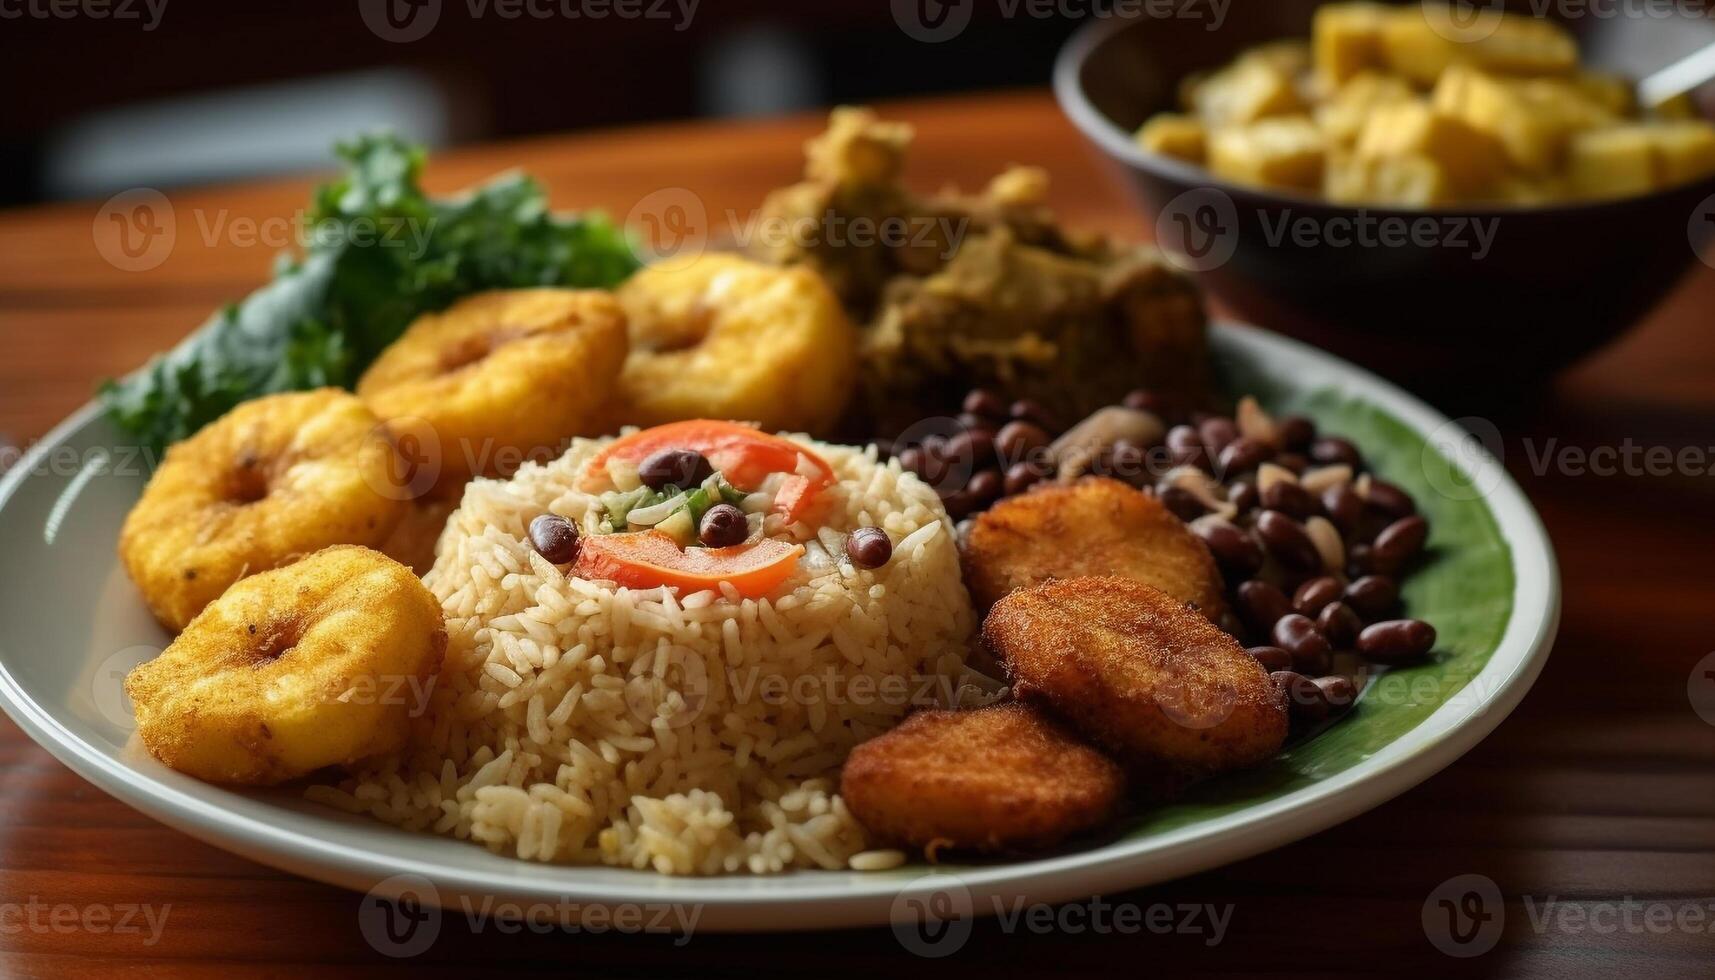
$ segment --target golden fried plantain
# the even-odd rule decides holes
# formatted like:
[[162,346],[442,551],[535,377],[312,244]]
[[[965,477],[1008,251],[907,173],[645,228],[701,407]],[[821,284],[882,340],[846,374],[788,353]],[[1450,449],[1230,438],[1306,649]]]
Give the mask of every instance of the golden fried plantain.
[[980,608],[987,609],[1011,591],[1038,582],[1084,576],[1120,576],[1144,582],[1198,608],[1209,620],[1218,622],[1226,610],[1222,577],[1205,544],[1157,500],[1114,479],[1091,477],[1067,486],[1047,486],[1004,500],[977,518],[971,528],[964,553],[967,584]]
[[1135,580],[1113,577],[1062,579],[1017,590],[996,604],[983,625],[983,640],[1007,670],[1018,698],[1047,706],[1135,770],[1170,783],[1256,764],[1277,753],[1286,735],[1288,720],[1284,697],[1262,666],[1229,635],[1164,592]]
[[247,401],[171,448],[126,519],[119,540],[119,555],[158,622],[175,633],[240,577],[274,568],[334,544],[380,545],[400,520],[407,506],[392,480],[395,464],[394,448],[375,415],[351,394],[332,389],[280,394]]
[[568,437],[597,434],[599,411],[612,392],[628,349],[623,313],[612,295],[601,290],[540,289],[486,291],[467,297],[442,312],[422,316],[370,366],[357,384],[357,395],[404,439],[417,443],[435,467],[437,493],[449,493],[474,476],[507,475],[525,460],[557,456]]
[[447,644],[439,602],[409,569],[367,548],[341,546],[326,549],[293,564],[242,579],[206,608],[160,656],[135,668],[125,681],[143,743],[164,764],[205,781],[237,785],[270,785],[402,747],[414,710],[424,708]]
[[859,745],[849,756],[842,773],[841,794],[852,813],[867,829],[886,840],[919,847],[938,845],[992,852],[1043,848],[1108,821],[1126,790],[1122,768],[1032,707],[1014,702],[968,711],[927,710],[913,715],[893,730]]
[[703,254],[688,265],[645,268],[616,291],[627,317],[631,348],[613,403],[608,410],[610,424],[649,426],[695,418],[744,419],[766,430],[825,434],[844,411],[855,384],[857,334],[828,285],[809,268],[777,269],[734,254]]

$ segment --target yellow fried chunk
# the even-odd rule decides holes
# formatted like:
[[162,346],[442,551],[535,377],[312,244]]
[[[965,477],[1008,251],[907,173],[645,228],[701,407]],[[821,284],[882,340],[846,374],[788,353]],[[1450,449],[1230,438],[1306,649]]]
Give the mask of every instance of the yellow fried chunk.
[[1706,120],[1678,122],[1652,122],[1648,127],[1658,163],[1661,186],[1668,187],[1697,180],[1715,173],[1715,129]]
[[477,475],[506,475],[527,459],[556,456],[570,436],[595,434],[599,410],[612,391],[627,352],[623,313],[611,294],[596,290],[543,289],[489,291],[466,297],[444,311],[421,317],[369,367],[357,385],[357,394],[383,419],[414,435],[432,457],[439,489],[446,493]]
[[806,267],[775,268],[737,255],[710,253],[682,267],[662,266],[643,269],[619,288],[618,295],[627,316],[632,349],[608,413],[610,423],[648,426],[695,418],[739,419],[758,424],[763,430],[825,433],[844,411],[855,384],[857,334],[832,291],[813,269]]
[[1316,108],[1315,119],[1331,143],[1346,146],[1354,145],[1371,114],[1385,106],[1415,101],[1416,94],[1408,84],[1399,78],[1366,70],[1351,78],[1326,101]]
[[1241,184],[1287,189],[1312,190],[1321,185],[1326,155],[1326,137],[1307,116],[1289,116],[1259,120],[1248,125],[1223,128],[1212,133],[1209,145],[1209,168],[1217,175]]
[[1388,6],[1377,3],[1333,3],[1317,7],[1312,26],[1312,47],[1315,72],[1329,90],[1336,89],[1361,72],[1382,68],[1386,63],[1382,37],[1384,27],[1392,12]]
[[1240,60],[1204,78],[1191,92],[1195,113],[1211,128],[1248,124],[1264,118],[1302,112],[1304,105],[1291,73],[1263,57]]
[[1136,135],[1136,141],[1145,151],[1201,164],[1205,160],[1207,131],[1202,122],[1194,117],[1171,113],[1160,113],[1148,120]]
[[1565,29],[1550,21],[1480,9],[1467,17],[1449,8],[1415,4],[1394,10],[1382,26],[1381,44],[1389,68],[1426,89],[1434,84],[1453,65],[1467,65],[1502,75],[1523,76],[1570,74],[1577,66],[1577,43]]
[[408,569],[376,552],[356,547],[333,547],[295,563],[243,579],[208,606],[160,656],[135,668],[125,681],[143,743],[163,764],[200,779],[221,784],[270,785],[402,747],[413,715],[425,707],[447,643],[438,601]]
[[1512,166],[1530,175],[1545,175],[1557,169],[1568,137],[1563,119],[1545,112],[1541,103],[1516,85],[1474,69],[1457,66],[1448,70],[1436,86],[1432,97],[1435,112],[1460,121],[1498,141],[1505,151]]
[[996,604],[983,625],[983,640],[1006,668],[1018,698],[1044,704],[1137,771],[1173,782],[1257,764],[1277,753],[1288,731],[1285,698],[1261,665],[1228,634],[1186,608],[1175,598],[1140,582],[1110,577],[1059,580],[1016,591]]
[[400,490],[393,446],[375,415],[356,398],[336,388],[263,397],[242,404],[186,440],[171,447],[121,528],[119,555],[154,616],[166,628],[176,632],[241,576],[270,569],[334,544],[376,545],[385,540],[405,511],[405,495]]
[[1156,499],[1110,477],[1088,477],[1068,486],[1049,486],[1003,500],[974,520],[966,540],[964,558],[967,584],[978,607],[986,609],[1014,590],[1044,581],[1089,576],[1122,576],[1155,586],[1218,621],[1226,609],[1221,575],[1204,542]]
[[[1456,193],[1473,197],[1481,195],[1507,172],[1507,158],[1499,142],[1491,135],[1476,129],[1462,119],[1437,112],[1424,102],[1412,101],[1379,106],[1373,109],[1358,139],[1356,150],[1358,160],[1366,164],[1412,157],[1426,158],[1434,162],[1446,176]],[[1374,182],[1386,186],[1386,177]]]
[[990,852],[1047,848],[1074,834],[1097,827],[1113,816],[1126,787],[1120,767],[1029,706],[1010,703],[969,711],[919,711],[892,730],[854,748],[842,770],[841,797],[864,828],[885,840],[916,847],[947,846]]
[[1617,197],[1645,193],[1656,187],[1658,179],[1654,145],[1646,128],[1640,125],[1605,128],[1579,134],[1573,138],[1569,151],[1568,175],[1574,193],[1585,198]]

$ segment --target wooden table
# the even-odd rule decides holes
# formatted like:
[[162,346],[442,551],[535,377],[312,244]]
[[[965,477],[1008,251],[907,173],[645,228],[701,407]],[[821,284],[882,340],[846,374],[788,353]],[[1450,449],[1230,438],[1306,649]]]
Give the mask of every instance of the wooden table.
[[[1227,935],[1211,949],[1203,936],[1009,932],[985,920],[953,962],[956,967],[1100,973],[1198,969],[1237,972],[1470,968],[1510,974],[1637,973],[1708,975],[1715,946],[1711,931],[1649,932],[1647,910],[1632,913],[1640,929],[1605,931],[1604,904],[1629,899],[1715,922],[1715,731],[1693,712],[1686,690],[1694,664],[1712,649],[1709,519],[1715,486],[1707,472],[1668,478],[1536,473],[1531,454],[1547,446],[1715,446],[1714,275],[1700,268],[1665,306],[1624,340],[1565,376],[1553,394],[1499,419],[1512,469],[1542,512],[1562,559],[1566,603],[1559,644],[1534,691],[1485,743],[1435,778],[1359,819],[1295,845],[1203,875],[1108,900],[1231,905]],[[427,967],[530,965],[575,972],[751,972],[774,966],[874,973],[948,966],[904,955],[890,930],[762,937],[698,935],[683,949],[659,937],[470,934],[460,918],[421,961],[384,960],[358,932],[358,895],[275,872],[175,833],[93,789],[0,719],[0,973],[43,974],[328,970],[418,972]],[[311,180],[174,192],[179,234],[170,258],[148,273],[117,270],[91,244],[95,202],[0,214],[0,431],[29,441],[85,401],[98,378],[126,371],[262,280],[274,250],[201,229],[226,219],[280,219],[306,202]],[[795,177],[801,142],[820,122],[810,120],[661,127],[472,149],[435,158],[428,182],[446,191],[519,164],[551,186],[556,205],[626,213],[648,193],[673,186],[695,191],[715,217],[754,207],[765,191]],[[1068,221],[1141,237],[1146,225],[1042,93],[898,105],[894,114],[919,124],[911,177],[924,188],[955,180],[973,187],[1006,162],[1040,162],[1055,174],[1054,200]],[[1427,940],[1421,910],[1438,884],[1466,872],[1490,877],[1508,899],[1501,945],[1478,960],[1445,959]],[[157,944],[141,935],[18,929],[3,907],[33,900],[52,905],[172,905]],[[1540,930],[1531,921],[1551,899],[1597,913],[1591,923],[1559,915]]]

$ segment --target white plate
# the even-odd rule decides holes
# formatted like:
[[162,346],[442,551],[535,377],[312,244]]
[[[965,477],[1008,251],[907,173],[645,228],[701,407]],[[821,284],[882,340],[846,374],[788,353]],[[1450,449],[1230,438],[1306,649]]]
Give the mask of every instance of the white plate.
[[[158,765],[131,742],[132,721],[119,684],[128,668],[163,647],[168,639],[148,615],[114,555],[118,528],[145,481],[142,460],[115,448],[116,435],[92,405],[55,428],[0,484],[0,705],[31,737],[71,768],[112,795],[187,834],[265,864],[330,883],[391,896],[403,892],[446,905],[460,900],[698,907],[700,931],[781,930],[876,924],[912,915],[931,897],[945,894],[949,879],[915,866],[882,873],[800,872],[770,877],[671,878],[623,869],[542,865],[500,857],[470,843],[411,833],[308,803],[287,793],[234,792],[201,783]],[[1315,833],[1363,812],[1426,779],[1476,744],[1518,703],[1544,663],[1559,617],[1558,575],[1549,540],[1527,500],[1492,457],[1467,452],[1458,459],[1469,481],[1487,489],[1487,505],[1510,550],[1516,590],[1501,640],[1463,696],[1443,702],[1413,728],[1343,770],[1212,818],[1038,859],[959,867],[956,879],[977,915],[1022,900],[1054,902],[1135,887],[1215,867]],[[1212,335],[1217,355],[1288,389],[1338,388],[1344,395],[1380,409],[1422,436],[1447,437],[1446,418],[1377,377],[1315,349],[1255,329],[1222,325]]]

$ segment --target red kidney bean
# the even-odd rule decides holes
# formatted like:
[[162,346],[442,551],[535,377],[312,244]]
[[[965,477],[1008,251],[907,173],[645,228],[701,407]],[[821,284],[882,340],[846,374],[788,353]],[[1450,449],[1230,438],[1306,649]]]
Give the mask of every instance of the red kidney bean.
[[1265,509],[1259,513],[1256,519],[1256,529],[1265,547],[1282,565],[1292,569],[1313,570],[1321,566],[1320,555],[1303,527],[1284,513]]
[[1221,474],[1230,477],[1253,470],[1273,457],[1273,450],[1265,443],[1248,437],[1240,436],[1229,443],[1221,450],[1218,456]]
[[1274,459],[1275,463],[1295,473],[1301,475],[1308,470],[1310,464],[1307,457],[1297,452],[1282,452],[1277,454]]
[[1199,436],[1210,458],[1217,458],[1226,447],[1239,437],[1237,426],[1232,419],[1222,416],[1209,416],[1201,421],[1197,427]]
[[944,452],[945,458],[950,462],[955,461],[964,462],[976,467],[986,466],[995,459],[996,443],[994,434],[986,428],[970,428],[956,434],[949,439]]
[[1335,601],[1324,607],[1316,616],[1316,626],[1336,649],[1349,649],[1354,644],[1364,624],[1356,612],[1344,602]]
[[968,492],[961,488],[938,488],[938,494],[949,516],[956,522],[970,515],[975,508],[975,501]]
[[962,411],[997,422],[1008,419],[1008,406],[999,394],[989,389],[978,388],[968,393],[962,404]]
[[1107,474],[1131,484],[1140,487],[1151,482],[1152,474],[1149,466],[1147,449],[1127,439],[1116,440],[1105,455],[1102,468]]
[[1238,604],[1245,620],[1260,634],[1269,635],[1278,620],[1291,613],[1290,601],[1280,589],[1272,584],[1259,579],[1253,579],[1240,584],[1237,591]]
[[1250,535],[1232,523],[1224,521],[1209,521],[1200,523],[1194,527],[1230,581],[1240,581],[1254,575],[1262,566],[1265,557],[1261,548]]
[[1312,679],[1313,683],[1320,689],[1332,713],[1340,713],[1350,708],[1356,699],[1357,693],[1356,687],[1349,678],[1339,675],[1331,675]]
[[1246,480],[1238,480],[1231,483],[1228,488],[1228,502],[1234,505],[1239,517],[1260,505],[1259,496],[1254,484]]
[[1342,588],[1339,581],[1331,576],[1320,576],[1308,580],[1299,586],[1293,596],[1293,606],[1296,611],[1306,616],[1315,617],[1329,604],[1337,601],[1342,596]]
[[1209,458],[1201,439],[1194,428],[1188,425],[1178,425],[1169,430],[1165,439],[1173,466],[1195,466],[1206,470],[1209,469]]
[[1047,430],[1057,430],[1057,421],[1044,405],[1034,399],[1018,399],[1009,406],[1008,413],[1012,419],[1031,422]]
[[1155,393],[1142,389],[1130,391],[1122,401],[1124,407],[1138,411],[1144,411],[1155,415],[1159,418],[1164,419],[1169,415],[1169,404],[1165,398]]
[[1348,484],[1337,484],[1324,490],[1321,501],[1323,510],[1343,535],[1350,536],[1356,532],[1363,516],[1363,501]]
[[1014,420],[1003,426],[996,436],[996,447],[1003,463],[1010,464],[1027,461],[1031,455],[1049,445],[1051,438],[1046,430],[1037,424],[1028,421]]
[[736,506],[726,503],[715,505],[705,512],[699,523],[698,536],[700,543],[711,548],[723,548],[742,544],[748,536],[749,528],[744,513]]
[[1313,441],[1309,449],[1310,458],[1319,464],[1328,465],[1343,463],[1352,467],[1354,471],[1360,469],[1363,463],[1361,454],[1353,443],[1346,439],[1335,436],[1324,436]]
[[1348,561],[1348,574],[1355,576],[1365,576],[1381,571],[1374,562],[1372,545],[1363,543],[1357,543],[1350,546],[1347,553]]
[[697,487],[713,473],[712,466],[702,454],[693,450],[669,448],[658,451],[648,456],[639,464],[638,473],[641,482],[653,489],[659,490],[670,485],[686,488]]
[[550,513],[544,513],[534,518],[528,528],[528,536],[534,549],[551,564],[562,565],[576,560],[580,549],[579,531],[575,525],[565,517]]
[[1427,538],[1428,530],[1427,522],[1420,516],[1413,515],[1396,521],[1384,528],[1377,536],[1372,546],[1371,552],[1376,566],[1383,571],[1395,570],[1402,566],[1421,550]]
[[1344,601],[1348,605],[1365,620],[1376,621],[1391,615],[1397,607],[1399,598],[1398,586],[1391,578],[1379,575],[1369,575],[1354,580],[1346,587]]
[[1271,680],[1284,692],[1290,716],[1296,721],[1315,722],[1327,717],[1331,710],[1322,688],[1309,678],[1290,670],[1271,672]]
[[1313,422],[1305,416],[1293,415],[1279,419],[1276,423],[1276,433],[1282,444],[1286,449],[1298,452],[1307,449],[1316,436],[1316,428]]
[[846,538],[845,551],[853,563],[863,568],[876,568],[886,564],[892,556],[893,546],[890,538],[882,528],[870,526],[857,528]]
[[921,476],[926,462],[926,453],[920,445],[909,445],[897,452],[897,457],[902,468]]
[[1048,475],[1036,464],[1028,462],[1019,462],[1011,465],[1006,472],[1004,483],[1004,492],[1008,497],[1024,493]]
[[1309,618],[1297,613],[1292,613],[1283,617],[1274,624],[1271,635],[1274,645],[1286,650],[1292,655],[1295,670],[1308,675],[1319,675],[1327,672],[1331,663],[1331,645]]
[[1397,519],[1407,517],[1416,513],[1415,501],[1405,491],[1393,484],[1372,477],[1366,502],[1368,506],[1390,518]]
[[971,500],[972,510],[980,510],[986,508],[1000,498],[1004,490],[1004,479],[999,471],[994,469],[982,469],[973,474],[965,489]]
[[1292,657],[1286,650],[1273,646],[1260,646],[1249,648],[1246,652],[1258,661],[1267,672],[1283,671],[1291,669]]
[[1300,484],[1282,479],[1272,484],[1262,491],[1260,502],[1263,507],[1284,513],[1296,520],[1302,521],[1317,514],[1319,509],[1313,495]]
[[1160,492],[1160,501],[1176,516],[1188,523],[1205,513],[1207,509],[1190,491],[1178,486],[1169,486]]
[[961,412],[955,417],[959,426],[967,430],[983,429],[993,434],[995,422],[985,417],[966,412]]
[[1436,631],[1429,623],[1413,619],[1399,619],[1378,622],[1366,627],[1358,636],[1357,651],[1366,658],[1382,664],[1398,664],[1416,661],[1428,654],[1436,641]]

